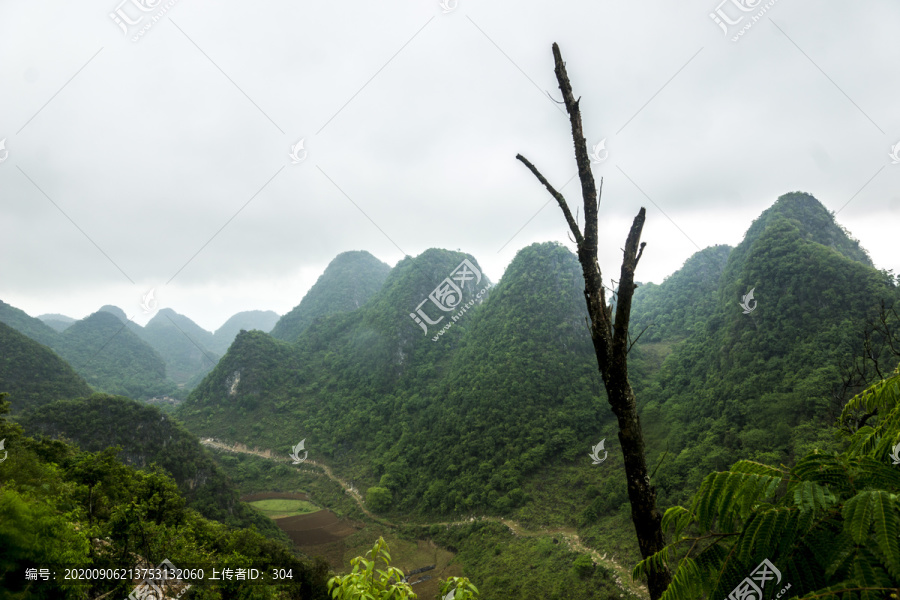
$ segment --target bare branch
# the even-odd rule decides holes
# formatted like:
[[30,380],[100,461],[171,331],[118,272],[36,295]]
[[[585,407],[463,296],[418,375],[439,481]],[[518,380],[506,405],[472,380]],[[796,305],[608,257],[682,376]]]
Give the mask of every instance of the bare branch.
[[594,179],[591,171],[587,145],[583,132],[582,121],[579,106],[580,98],[576,101],[558,45],[554,43],[552,47],[554,58],[556,75],[570,121],[575,151],[575,155],[582,187],[582,192],[586,221],[584,236],[588,245],[583,251],[596,256],[597,240],[597,214],[596,201],[597,193]]
[[624,350],[627,343],[627,334],[633,293],[635,288],[634,281],[634,274],[640,254],[643,249],[643,244],[638,248],[639,241],[646,215],[646,210],[642,207],[634,220],[626,242],[621,270],[620,280],[618,288],[616,316],[614,334],[612,342],[614,355],[618,349]]
[[599,213],[599,208],[601,200],[602,194],[603,183],[603,179],[601,176],[599,190],[597,196],[597,209]]
[[580,248],[583,238],[577,224],[573,218],[565,199],[546,179],[536,168],[530,161],[520,154],[516,154],[516,158],[525,164],[556,200],[564,214],[571,231],[575,236],[576,242]]
[[646,326],[637,337],[637,338],[633,340],[629,346],[627,351],[626,354],[630,352],[631,348],[635,345],[642,335],[649,329],[652,324]]

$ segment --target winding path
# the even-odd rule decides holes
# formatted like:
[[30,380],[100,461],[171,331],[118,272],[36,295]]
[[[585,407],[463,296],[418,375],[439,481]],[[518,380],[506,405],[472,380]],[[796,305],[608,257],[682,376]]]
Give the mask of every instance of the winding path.
[[[600,555],[598,551],[584,545],[573,528],[542,529],[535,531],[523,529],[518,523],[499,517],[477,517],[478,521],[492,521],[501,523],[511,530],[513,535],[527,537],[558,535],[564,539],[569,547],[575,551],[591,555],[595,562],[615,571],[617,575],[614,581],[621,591],[636,595],[643,600],[649,600],[649,593],[645,585],[632,582],[630,572],[613,558],[607,558],[607,554]],[[392,528],[399,526],[373,514],[365,508],[363,497],[345,481],[336,476],[328,466],[311,460],[305,460],[302,464],[320,468],[328,478],[339,484],[345,492],[351,496],[365,515],[374,521]],[[201,439],[201,444],[224,451],[250,454],[278,462],[289,462],[290,458],[278,455],[269,450],[251,449],[240,443],[229,445],[211,438]],[[466,520],[419,524],[413,524],[427,526],[433,525],[452,526],[462,525],[477,521],[474,516]]]

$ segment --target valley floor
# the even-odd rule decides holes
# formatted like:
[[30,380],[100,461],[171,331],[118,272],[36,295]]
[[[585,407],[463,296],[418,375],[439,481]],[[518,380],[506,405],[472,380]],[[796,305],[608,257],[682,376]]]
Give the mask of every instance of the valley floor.
[[[606,553],[602,555],[595,549],[585,546],[573,528],[563,528],[527,530],[514,521],[498,517],[477,517],[478,520],[499,522],[509,528],[514,535],[530,537],[537,536],[560,536],[573,551],[590,555],[596,563],[614,570],[618,575],[615,582],[622,592],[629,592],[645,600],[649,600],[649,593],[645,585],[632,582],[629,570]],[[347,482],[336,476],[328,466],[312,460],[306,460],[301,464],[319,468],[325,476],[340,485],[344,492],[352,497],[362,512],[374,522],[393,529],[398,527],[398,525],[373,514],[366,508],[361,494]],[[277,455],[270,450],[251,449],[243,444],[229,444],[209,438],[200,440],[203,445],[220,451],[250,454],[269,460],[280,462],[285,462],[291,459]],[[448,527],[462,525],[475,521],[476,516],[466,520],[415,524],[428,526],[435,525]]]

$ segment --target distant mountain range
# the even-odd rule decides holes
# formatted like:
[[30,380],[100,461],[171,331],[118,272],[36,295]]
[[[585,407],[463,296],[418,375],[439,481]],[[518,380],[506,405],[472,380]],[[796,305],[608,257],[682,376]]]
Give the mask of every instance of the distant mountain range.
[[[296,307],[283,317],[262,310],[237,314],[212,334],[173,310],[161,309],[145,327],[126,322],[122,310],[110,305],[72,324],[62,315],[43,315],[44,322],[0,301],[0,392],[9,392],[13,410],[29,430],[66,437],[91,450],[120,444],[126,461],[144,466],[157,462],[173,475],[185,497],[203,513],[232,524],[260,522],[236,502],[236,492],[198,444],[198,434],[285,453],[302,439],[311,459],[358,483],[366,498],[384,498],[388,518],[448,521],[481,514],[508,517],[531,528],[576,529],[585,544],[636,562],[627,487],[615,418],[607,404],[588,327],[581,265],[568,247],[550,241],[522,248],[495,285],[470,254],[432,248],[389,267],[364,250],[339,254]],[[900,279],[875,267],[863,248],[812,195],[796,192],[783,195],[753,222],[738,245],[701,249],[661,283],[639,285],[632,302],[628,363],[660,511],[687,502],[708,475],[745,459],[748,479],[814,452],[830,460],[844,443],[834,435],[834,419],[863,384],[843,385],[847,367],[862,357],[877,358],[883,373],[894,369],[900,357],[866,328],[878,318],[881,303],[900,307]],[[169,393],[188,397],[170,415],[125,399],[91,393],[94,389],[145,400]],[[833,498],[813,487],[788,510],[828,510]],[[488,549],[486,556],[514,557],[515,543]],[[642,261],[667,251],[649,239]],[[592,462],[589,451],[605,447],[602,464]],[[503,583],[487,582],[499,598]],[[604,273],[610,287],[619,273]],[[886,482],[893,471],[881,464]]]
[[291,342],[295,341],[317,318],[357,309],[381,288],[391,269],[388,265],[382,262],[366,251],[351,251],[342,253],[334,258],[323,273],[297,306],[278,320],[271,332],[272,337]]
[[213,367],[241,329],[255,329],[270,330],[278,320],[278,315],[271,311],[246,311],[234,315],[214,334],[205,330],[188,318],[170,309],[162,309],[143,327],[129,320],[122,309],[108,304],[80,321],[60,314],[47,314],[35,319],[19,309],[0,301],[0,322],[53,350],[96,390],[143,400],[164,396],[184,397]]
[[[343,274],[323,275],[308,295],[333,300],[319,304],[335,310],[313,314],[306,299],[293,312],[294,329],[285,321],[271,333],[241,333],[217,365],[177,411],[194,432],[266,447],[286,447],[304,437],[309,452],[348,469],[355,480],[392,491],[395,510],[457,512],[491,510],[511,515],[542,488],[536,474],[545,466],[583,465],[571,481],[590,480],[582,459],[601,438],[615,455],[615,420],[607,406],[587,328],[581,270],[576,257],[563,246],[546,242],[521,249],[498,284],[485,291],[487,279],[473,256],[435,249],[399,261],[373,294],[345,301],[353,279],[376,280],[384,270],[362,253],[342,258]],[[632,342],[646,329],[630,353],[629,370],[642,413],[652,462],[668,453],[656,476],[663,504],[683,500],[705,474],[741,458],[784,462],[811,447],[833,445],[829,427],[844,398],[835,397],[843,364],[862,353],[862,330],[881,298],[894,303],[900,295],[891,275],[875,269],[865,252],[814,197],[802,193],[785,194],[755,221],[737,247],[717,246],[700,251],[661,284],[640,286],[634,296]],[[580,515],[586,523],[617,509],[627,499],[622,477],[613,477],[609,488],[575,503],[594,507]],[[618,469],[620,461],[613,459],[603,468]],[[652,260],[654,249],[650,244],[643,260]],[[575,493],[568,488],[556,490],[560,496]]]

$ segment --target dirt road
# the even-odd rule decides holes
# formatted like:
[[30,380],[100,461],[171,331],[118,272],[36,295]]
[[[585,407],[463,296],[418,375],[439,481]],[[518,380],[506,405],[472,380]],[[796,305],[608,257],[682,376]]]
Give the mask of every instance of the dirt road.
[[[422,524],[426,526],[436,525],[449,526],[463,525],[479,520],[499,522],[511,530],[514,535],[526,537],[545,536],[561,536],[570,548],[577,552],[589,554],[595,562],[618,573],[615,582],[621,591],[636,595],[643,600],[649,600],[649,593],[645,585],[632,582],[629,570],[621,565],[613,558],[607,558],[607,554],[600,555],[598,551],[584,545],[574,529],[566,528],[527,530],[514,521],[498,517],[473,517],[467,520]],[[310,465],[321,469],[327,477],[340,485],[343,490],[353,498],[364,513],[374,521],[395,529],[397,525],[373,514],[365,508],[363,497],[345,481],[336,476],[328,466],[312,460],[304,460],[301,465]],[[242,444],[227,444],[211,438],[201,439],[201,444],[224,451],[250,454],[278,462],[293,462],[286,452],[284,457],[269,450],[251,449]]]

